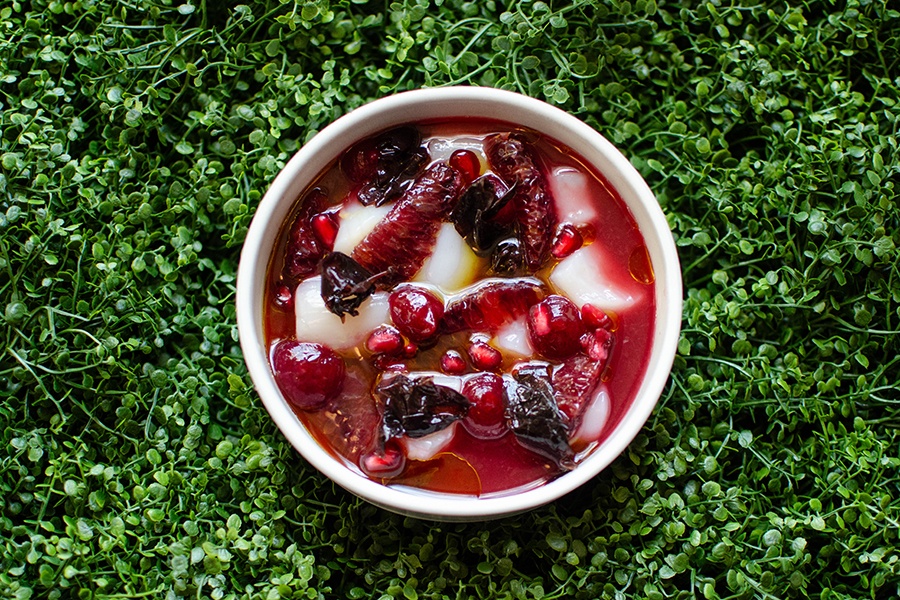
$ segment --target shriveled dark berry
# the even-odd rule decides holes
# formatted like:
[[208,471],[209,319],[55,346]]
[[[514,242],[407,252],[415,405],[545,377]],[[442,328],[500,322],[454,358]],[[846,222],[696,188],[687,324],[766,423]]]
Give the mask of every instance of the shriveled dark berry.
[[515,238],[509,238],[499,242],[491,254],[491,270],[495,273],[499,275],[509,276],[518,274],[522,272],[524,267],[524,258],[520,241]]

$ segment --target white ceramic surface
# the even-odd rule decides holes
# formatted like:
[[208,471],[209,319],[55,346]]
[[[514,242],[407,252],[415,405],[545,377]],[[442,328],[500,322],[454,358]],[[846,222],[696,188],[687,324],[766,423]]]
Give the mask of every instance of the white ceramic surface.
[[[264,405],[284,435],[306,460],[348,491],[388,510],[421,518],[451,521],[485,520],[518,513],[549,503],[587,482],[605,468],[625,449],[643,426],[657,402],[670,373],[680,331],[682,307],[681,273],[675,246],[667,222],[651,190],[629,161],[606,139],[580,120],[544,102],[511,92],[479,87],[453,87],[418,90],[389,96],[357,108],[325,128],[297,152],[275,179],[259,205],[243,246],[237,280],[236,302],[240,341],[251,377]],[[482,498],[404,491],[377,483],[349,469],[317,444],[281,396],[268,363],[263,321],[265,278],[275,239],[294,202],[307,186],[344,150],[356,141],[393,126],[431,118],[473,117],[503,120],[542,132],[570,147],[603,174],[626,202],[645,239],[656,278],[656,326],[648,368],[634,402],[604,442],[570,472],[542,486],[506,496]]]

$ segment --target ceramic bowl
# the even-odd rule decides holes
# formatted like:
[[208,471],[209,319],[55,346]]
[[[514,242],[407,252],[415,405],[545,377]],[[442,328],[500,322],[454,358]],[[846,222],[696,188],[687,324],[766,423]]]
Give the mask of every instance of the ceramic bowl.
[[[312,465],[351,493],[390,511],[421,518],[450,521],[486,520],[520,513],[553,501],[591,480],[621,454],[643,426],[658,401],[671,369],[681,326],[682,298],[681,274],[676,249],[668,224],[653,193],[626,157],[594,129],[560,109],[524,95],[483,87],[446,87],[400,93],[360,106],[326,127],[296,153],[277,176],[258,206],[243,246],[238,273],[236,301],[240,341],[251,378],[269,414],[290,443]],[[655,327],[648,367],[634,401],[602,443],[572,470],[543,485],[522,492],[485,498],[418,492],[382,485],[347,467],[317,443],[292,410],[278,389],[268,362],[263,320],[266,273],[274,249],[272,245],[298,197],[341,153],[357,141],[391,127],[410,122],[458,117],[503,120],[544,133],[578,153],[614,186],[630,210],[644,238],[655,275]]]

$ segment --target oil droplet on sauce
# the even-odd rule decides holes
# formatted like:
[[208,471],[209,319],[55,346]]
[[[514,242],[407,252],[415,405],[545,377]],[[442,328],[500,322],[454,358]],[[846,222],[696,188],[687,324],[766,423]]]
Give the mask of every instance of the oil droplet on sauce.
[[655,277],[648,252],[645,246],[641,245],[632,252],[629,259],[629,267],[631,275],[635,281],[649,285],[655,281]]

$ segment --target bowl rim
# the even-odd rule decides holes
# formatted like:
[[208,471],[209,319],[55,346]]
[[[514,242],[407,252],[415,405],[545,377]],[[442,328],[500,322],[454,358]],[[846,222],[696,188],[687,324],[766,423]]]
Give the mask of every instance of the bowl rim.
[[[583,485],[611,464],[636,437],[658,402],[670,374],[680,333],[682,306],[682,278],[676,246],[664,214],[650,188],[628,159],[596,130],[569,113],[535,98],[495,88],[461,86],[421,89],[397,93],[360,106],[330,123],[299,149],[276,176],[258,205],[244,240],[236,280],[236,313],[240,343],[249,374],[264,406],[286,439],[309,463],[346,490],[374,504],[400,514],[434,520],[484,520],[517,514],[547,504]],[[651,359],[633,402],[604,441],[572,470],[553,480],[524,491],[489,497],[476,497],[399,489],[379,483],[357,473],[318,444],[287,404],[276,385],[268,361],[262,324],[263,297],[258,293],[272,255],[272,230],[277,232],[300,193],[350,144],[385,128],[422,119],[403,117],[437,104],[457,112],[439,115],[448,118],[475,116],[510,121],[508,114],[530,115],[531,121],[522,125],[543,132],[576,151],[606,177],[617,190],[634,217],[636,208],[641,211],[642,233],[651,255],[656,278],[656,309]],[[582,152],[585,146],[597,154],[591,160]]]

